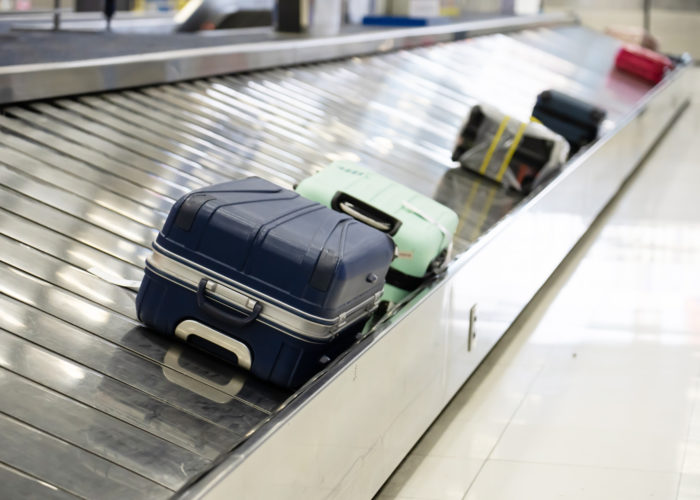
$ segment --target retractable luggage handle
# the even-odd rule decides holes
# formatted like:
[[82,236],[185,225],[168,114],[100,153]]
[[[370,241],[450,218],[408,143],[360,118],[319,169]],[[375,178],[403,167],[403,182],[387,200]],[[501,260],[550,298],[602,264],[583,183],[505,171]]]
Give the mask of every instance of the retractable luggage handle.
[[207,300],[206,295],[206,288],[207,284],[210,280],[206,278],[202,278],[199,283],[196,296],[198,307],[206,314],[222,324],[231,325],[238,328],[242,328],[254,322],[258,317],[262,310],[262,304],[256,301],[252,310],[248,316],[241,318],[233,315],[222,310],[214,304]]

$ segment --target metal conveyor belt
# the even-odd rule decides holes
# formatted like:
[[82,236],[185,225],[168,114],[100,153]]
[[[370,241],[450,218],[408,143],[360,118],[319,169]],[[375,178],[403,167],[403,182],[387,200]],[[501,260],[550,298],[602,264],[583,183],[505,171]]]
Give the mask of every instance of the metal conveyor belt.
[[452,207],[461,216],[456,248],[462,252],[520,202],[520,198],[459,169],[449,160],[453,139],[471,104],[487,101],[526,119],[537,93],[552,86],[604,106],[612,123],[624,116],[650,88],[630,77],[609,73],[617,42],[582,28],[564,27],[482,37],[436,46],[326,63],[9,107],[0,116],[0,408],[0,482],[4,498],[25,498],[33,494],[63,498],[161,498],[170,496],[213,465],[273,413],[291,395],[140,327],[133,309],[134,292],[109,283],[88,272],[92,267],[131,280],[139,280],[149,247],[174,200],[193,188],[256,174],[288,188],[336,158],[354,159]]

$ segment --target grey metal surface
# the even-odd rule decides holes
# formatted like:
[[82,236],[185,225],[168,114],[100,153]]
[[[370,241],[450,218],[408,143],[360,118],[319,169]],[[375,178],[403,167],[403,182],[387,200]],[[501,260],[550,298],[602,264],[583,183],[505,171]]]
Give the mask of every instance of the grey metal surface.
[[[498,32],[513,31],[540,26],[553,26],[572,22],[573,18],[570,14],[549,14],[536,16],[506,17],[465,22],[447,25],[400,29],[374,29],[367,31],[345,33],[329,37],[274,35],[270,32],[239,35],[234,34],[229,37],[194,38],[190,35],[171,35],[190,38],[190,42],[179,38],[163,50],[162,42],[156,43],[160,47],[149,51],[147,42],[139,45],[138,36],[127,36],[122,44],[132,47],[130,52],[106,56],[113,48],[113,39],[92,34],[84,35],[75,46],[74,52],[84,53],[79,59],[73,60],[65,54],[48,63],[41,55],[41,50],[11,65],[0,67],[0,104],[22,101],[178,81],[209,76],[353,56],[421,46],[462,39],[468,36]],[[53,51],[57,39],[53,37],[30,44],[23,40],[13,44],[17,49],[13,51],[7,46],[8,54],[28,46]],[[88,49],[92,45],[99,51]]]
[[[361,454],[376,454],[376,431],[385,432],[395,445],[366,483],[366,493],[380,482],[424,425],[488,350],[479,340],[468,361],[461,360],[463,311],[445,297],[458,297],[462,285],[441,286],[427,295],[425,307],[393,316],[386,330],[353,351],[335,371],[322,377],[329,385],[310,385],[280,415],[275,412],[291,395],[139,326],[133,306],[134,292],[104,281],[88,271],[92,269],[139,281],[150,244],[174,200],[187,191],[216,181],[258,175],[288,188],[336,158],[354,159],[450,206],[461,216],[455,248],[461,254],[521,202],[521,198],[459,169],[449,160],[452,141],[471,104],[480,100],[509,109],[515,116],[526,117],[538,92],[551,86],[597,102],[609,111],[608,129],[621,124],[650,88],[609,70],[618,43],[582,28],[561,27],[525,31],[360,58],[104,94],[6,107],[0,119],[0,382],[4,386],[0,425],[13,435],[0,448],[0,472],[26,488],[56,487],[56,493],[91,497],[98,488],[112,488],[114,496],[168,496],[205,471],[272,415],[267,431],[242,451],[245,455],[289,422],[294,413],[313,400],[335,416],[294,424],[318,426],[322,436],[337,436],[328,442],[308,440],[309,433],[295,435],[322,464],[308,462],[309,455],[277,472],[269,487],[321,496],[325,491],[301,482],[298,466],[320,471],[309,477],[325,481],[330,491],[349,495],[355,472],[369,473],[371,461],[362,466]],[[408,328],[407,357],[397,361],[393,374],[409,377],[398,383],[379,374],[377,388],[354,386],[346,367],[378,362],[399,335],[391,332]],[[357,424],[373,420],[375,411],[366,408],[358,416],[355,397],[369,400],[391,386],[404,404],[409,397],[424,403],[419,416],[392,431],[383,425],[400,414],[389,397],[381,404],[384,417],[365,435]],[[492,344],[530,295],[534,284],[573,239],[558,243],[527,285],[510,287],[519,298],[505,297],[506,313],[488,320],[492,307],[480,307]],[[509,226],[516,236],[499,245],[533,244],[527,232],[532,219],[522,216]],[[589,220],[602,198],[590,206],[570,199],[556,199],[563,214],[585,210]],[[450,355],[443,372],[433,372],[430,365],[412,373],[421,356]],[[447,344],[416,336],[419,330],[444,332],[446,323],[457,325]],[[483,288],[492,279],[484,272],[465,281]],[[72,467],[59,477],[53,469],[59,460],[73,460]],[[333,429],[341,429],[360,444],[348,448]],[[252,494],[257,491],[237,473],[231,479]],[[568,221],[562,214],[546,212],[540,221]],[[30,409],[55,407],[55,414],[36,414]],[[337,414],[337,408],[346,405],[354,410]],[[517,213],[534,213],[538,204]],[[336,445],[344,451],[339,458],[332,450]],[[592,191],[600,187],[589,178]]]

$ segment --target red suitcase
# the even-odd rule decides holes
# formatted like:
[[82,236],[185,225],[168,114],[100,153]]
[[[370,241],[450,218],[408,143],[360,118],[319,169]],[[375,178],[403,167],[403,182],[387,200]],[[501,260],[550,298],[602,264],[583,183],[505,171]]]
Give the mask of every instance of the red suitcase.
[[665,72],[673,67],[672,61],[666,56],[640,46],[632,45],[625,45],[619,51],[616,57],[615,66],[621,70],[638,76],[654,84],[658,83],[663,79]]

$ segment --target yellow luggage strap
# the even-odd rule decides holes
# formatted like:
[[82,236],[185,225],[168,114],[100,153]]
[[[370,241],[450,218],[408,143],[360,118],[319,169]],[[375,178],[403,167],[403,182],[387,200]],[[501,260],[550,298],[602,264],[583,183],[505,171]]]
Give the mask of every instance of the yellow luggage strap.
[[497,174],[496,179],[499,183],[501,181],[520,142],[527,126],[526,121],[519,126],[512,143],[509,148],[505,156]]
[[507,125],[510,119],[510,116],[505,116],[501,122],[497,131],[493,138],[485,156],[479,169],[479,173],[483,175],[485,172],[491,160],[496,148]]

